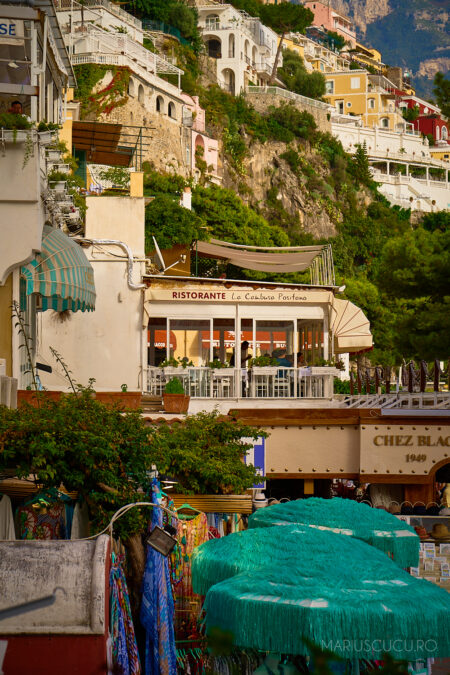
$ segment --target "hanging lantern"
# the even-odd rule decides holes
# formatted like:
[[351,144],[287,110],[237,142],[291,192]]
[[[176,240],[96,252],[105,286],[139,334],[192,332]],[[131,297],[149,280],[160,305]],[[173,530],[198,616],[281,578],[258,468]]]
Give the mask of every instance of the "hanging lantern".
[[171,552],[177,543],[177,540],[174,535],[176,534],[176,529],[170,525],[166,525],[164,529],[158,526],[155,526],[147,538],[147,544],[148,544],[163,555],[167,557]]

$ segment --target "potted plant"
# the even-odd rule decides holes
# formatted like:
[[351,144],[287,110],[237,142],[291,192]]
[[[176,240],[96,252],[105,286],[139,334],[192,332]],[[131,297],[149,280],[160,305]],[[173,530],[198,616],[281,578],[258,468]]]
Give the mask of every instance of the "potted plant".
[[37,129],[39,136],[39,141],[42,145],[46,145],[54,142],[57,137],[58,130],[62,127],[59,125],[53,123],[49,123],[45,121],[41,121],[38,125]]
[[268,367],[279,366],[277,359],[269,355],[263,355],[252,358],[249,363],[250,367]]
[[0,113],[0,127],[2,130],[2,135],[5,142],[10,142],[15,143],[19,141],[22,142],[26,141],[31,132],[30,131],[33,125],[25,115],[9,113]]
[[139,409],[141,405],[141,391],[128,391],[128,387],[127,384],[121,384],[121,391],[111,391],[95,392],[95,398],[102,403],[108,406],[120,405],[126,409]]
[[170,413],[187,413],[189,405],[190,397],[185,394],[181,379],[174,377],[167,382],[163,395],[164,411]]
[[213,361],[209,362],[208,361],[207,367],[213,370],[221,369],[225,369],[230,367],[228,362],[223,362],[221,361],[217,358],[213,359]]

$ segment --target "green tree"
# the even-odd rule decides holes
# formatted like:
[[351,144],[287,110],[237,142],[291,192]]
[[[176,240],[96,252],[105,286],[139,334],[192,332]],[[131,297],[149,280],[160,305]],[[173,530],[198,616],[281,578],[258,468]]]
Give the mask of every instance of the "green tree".
[[309,73],[306,69],[303,59],[300,55],[290,49],[283,52],[283,65],[278,70],[278,76],[290,91],[315,99],[321,99],[325,92],[325,78],[322,73],[315,71]]
[[353,157],[354,173],[355,177],[358,181],[360,183],[364,185],[370,185],[373,181],[369,166],[366,142],[356,145],[356,150]]
[[327,31],[328,43],[329,47],[334,50],[341,51],[346,44],[347,44],[345,38],[341,35],[333,31]]
[[205,231],[201,229],[203,222],[194,212],[182,206],[169,195],[163,193],[157,197],[146,207],[145,216],[145,245],[148,252],[154,250],[153,235],[161,249],[170,248],[176,244],[184,244],[190,246],[192,242],[205,237]]
[[304,33],[307,26],[311,25],[314,15],[310,10],[300,5],[295,5],[289,2],[281,2],[280,4],[272,5],[263,5],[260,12],[260,17],[264,23],[280,35],[280,40],[278,46],[270,79],[268,84],[273,84],[277,74],[277,67],[285,36],[289,32]]
[[437,72],[434,78],[434,87],[433,92],[436,97],[437,102],[440,108],[442,113],[445,117],[450,118],[450,80],[446,78],[442,72]]
[[446,359],[450,351],[450,335],[448,329],[448,318],[450,314],[450,296],[448,280],[448,271],[450,267],[450,229],[437,227],[431,231],[421,226],[415,230],[406,232],[403,236],[390,239],[383,248],[377,278],[379,286],[388,300],[395,299],[399,311],[396,346],[403,356],[431,360],[435,358]]
[[418,105],[416,105],[411,108],[405,108],[402,113],[404,119],[409,122],[413,122],[416,121],[419,116],[420,112],[420,109]]

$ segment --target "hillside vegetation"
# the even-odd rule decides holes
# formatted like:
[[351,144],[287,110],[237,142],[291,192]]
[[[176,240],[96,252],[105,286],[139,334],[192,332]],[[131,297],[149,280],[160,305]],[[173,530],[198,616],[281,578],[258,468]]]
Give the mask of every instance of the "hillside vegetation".
[[[319,131],[312,115],[289,104],[270,108],[264,113],[257,112],[244,96],[233,97],[216,86],[207,86],[202,76],[197,36],[187,15],[195,10],[184,4],[185,35],[191,44],[177,47],[177,58],[183,70],[182,87],[187,93],[198,95],[206,114],[207,127],[219,141],[224,178],[221,187],[209,183],[207,166],[201,154],[196,157],[200,176],[198,185],[176,174],[158,173],[150,162],[145,165],[145,193],[157,197],[146,207],[146,243],[150,253],[153,235],[163,249],[177,243],[189,245],[197,239],[217,238],[236,243],[263,246],[303,245],[316,242],[332,244],[337,284],[345,286],[345,296],[363,309],[371,322],[375,346],[370,356],[373,363],[398,364],[404,358],[446,359],[450,353],[450,338],[446,327],[450,306],[447,272],[450,267],[450,213],[432,214],[413,224],[410,211],[393,207],[379,194],[370,174],[365,148],[358,148],[353,157],[344,151],[340,142],[329,134]],[[197,272],[202,275],[309,283],[309,274],[292,274],[277,278],[268,274],[246,271],[206,259],[197,261]],[[156,18],[164,20],[160,7],[171,8],[177,0],[140,0],[139,15],[146,16],[151,5]],[[179,206],[179,195],[189,181],[193,189],[193,212]],[[289,60],[283,76],[305,78],[295,59]],[[261,5],[257,0],[239,0],[235,5],[250,10],[252,4],[259,13]],[[180,20],[178,27],[183,35],[183,24]]]

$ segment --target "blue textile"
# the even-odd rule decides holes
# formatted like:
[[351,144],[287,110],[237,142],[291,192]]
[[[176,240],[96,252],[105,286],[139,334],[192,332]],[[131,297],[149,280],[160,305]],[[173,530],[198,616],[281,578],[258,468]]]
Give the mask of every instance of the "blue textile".
[[[140,619],[146,633],[145,668],[145,675],[177,675],[175,640],[174,629],[174,607],[168,563],[169,559],[148,545],[146,563],[143,581],[143,588]],[[152,509],[151,530],[157,525],[161,527],[163,523],[162,509]],[[156,481],[151,499],[152,503],[158,503],[159,487]]]

